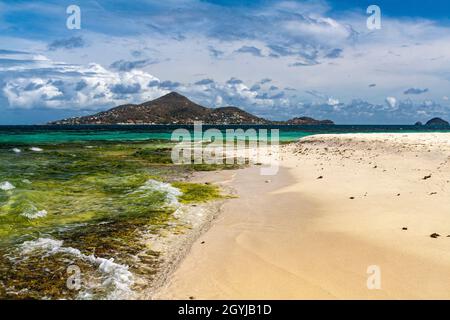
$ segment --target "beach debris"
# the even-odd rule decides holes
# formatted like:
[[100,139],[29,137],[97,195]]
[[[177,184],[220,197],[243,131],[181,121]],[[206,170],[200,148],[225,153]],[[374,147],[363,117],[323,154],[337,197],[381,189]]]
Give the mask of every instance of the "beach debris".
[[427,180],[427,179],[431,178],[431,174],[425,176],[424,175],[423,180]]
[[205,241],[201,241],[201,244],[205,244]]
[[438,238],[440,235],[437,233],[433,233],[429,236],[432,238]]
[[44,150],[41,148],[35,147],[31,147],[29,150],[36,152],[41,152]]
[[194,300],[196,298],[193,296],[189,296],[190,301],[191,300]]
[[323,179],[323,176],[319,176],[319,177],[316,178],[318,179]]
[[21,153],[21,149],[17,148],[13,148],[12,151],[16,153]]
[[376,165],[372,168],[376,169],[378,166]]
[[400,193],[398,193],[397,196],[400,196]]
[[402,230],[406,230],[405,231],[409,229],[407,227],[403,227]]
[[352,200],[356,198],[352,196],[348,198]]
[[264,183],[270,183],[272,181],[269,179],[264,181],[266,182]]

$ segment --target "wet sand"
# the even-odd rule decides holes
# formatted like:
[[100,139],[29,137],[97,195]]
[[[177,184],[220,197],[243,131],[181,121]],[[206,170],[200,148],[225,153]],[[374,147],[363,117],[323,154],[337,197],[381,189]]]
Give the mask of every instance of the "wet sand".
[[[450,298],[450,148],[450,134],[421,134],[369,134],[319,135],[302,138],[300,142],[282,147],[281,168],[276,176],[260,176],[258,166],[236,171],[221,172],[219,181],[234,189],[239,198],[228,200],[207,232],[199,237],[164,287],[156,294],[155,298],[170,299],[393,299],[401,298],[414,299]],[[369,266],[378,266],[381,273],[381,289],[369,289],[367,283]],[[206,174],[203,179],[213,179]],[[435,233],[440,236],[431,237]]]

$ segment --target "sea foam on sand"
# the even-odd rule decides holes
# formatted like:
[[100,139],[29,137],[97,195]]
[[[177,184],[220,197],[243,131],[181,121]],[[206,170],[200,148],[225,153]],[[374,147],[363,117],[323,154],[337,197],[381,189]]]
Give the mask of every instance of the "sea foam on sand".
[[4,191],[6,191],[10,190],[15,189],[15,186],[10,183],[11,182],[6,181],[1,183],[0,184],[0,189]]

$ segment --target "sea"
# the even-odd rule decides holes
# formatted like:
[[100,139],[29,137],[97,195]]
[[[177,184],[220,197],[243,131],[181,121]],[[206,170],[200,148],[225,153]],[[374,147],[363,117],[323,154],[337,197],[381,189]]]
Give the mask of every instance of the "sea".
[[[148,239],[163,237],[168,233],[179,234],[186,232],[177,222],[176,213],[183,204],[183,193],[193,189],[196,196],[209,191],[203,186],[191,186],[182,184],[193,168],[176,166],[170,162],[171,137],[175,129],[194,130],[192,126],[153,125],[149,126],[103,126],[0,126],[0,299],[123,299],[139,297],[138,293],[146,289],[162,270],[160,251],[148,245]],[[203,130],[214,128],[224,132],[228,129],[278,129],[280,142],[287,143],[309,135],[319,134],[372,133],[450,132],[450,127],[434,128],[423,126],[393,125],[262,126],[203,126]]]

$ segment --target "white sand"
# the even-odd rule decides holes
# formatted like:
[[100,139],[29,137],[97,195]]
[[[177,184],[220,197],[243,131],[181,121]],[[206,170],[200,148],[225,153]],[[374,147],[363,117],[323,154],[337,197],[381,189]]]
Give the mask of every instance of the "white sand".
[[[283,147],[281,169],[277,175],[270,177],[260,176],[258,166],[229,173],[231,180],[224,183],[235,188],[239,198],[230,200],[225,204],[219,217],[207,232],[196,241],[188,254],[156,298],[235,299],[306,299],[315,298],[336,299],[450,298],[450,236],[450,138],[450,134],[369,134],[321,135],[306,137],[301,142]],[[367,286],[367,268],[372,265],[379,266],[381,271],[381,290],[370,290]],[[439,238],[430,238],[431,233],[441,234]]]

